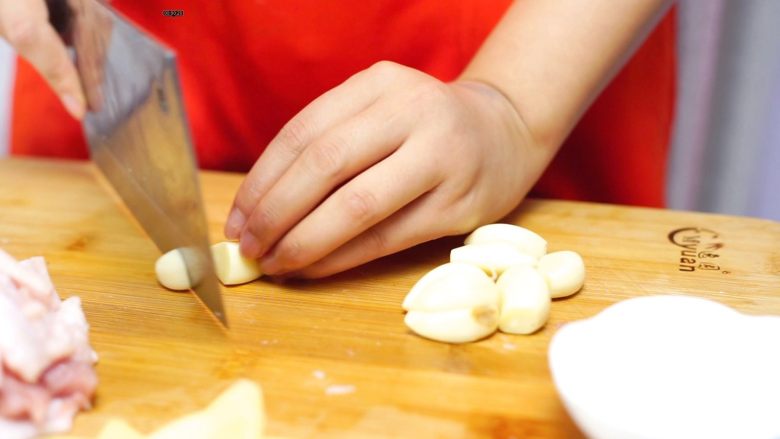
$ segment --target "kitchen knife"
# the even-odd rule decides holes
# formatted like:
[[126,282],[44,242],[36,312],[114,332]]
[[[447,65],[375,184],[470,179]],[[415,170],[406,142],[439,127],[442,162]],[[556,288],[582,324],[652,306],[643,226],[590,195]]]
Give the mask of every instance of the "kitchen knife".
[[179,83],[175,54],[138,28],[111,8],[94,0],[47,0],[51,22],[74,52],[76,65],[86,96],[88,108],[83,124],[92,159],[162,253],[180,248],[195,295],[223,325],[228,323],[210,251],[207,228],[195,159]]

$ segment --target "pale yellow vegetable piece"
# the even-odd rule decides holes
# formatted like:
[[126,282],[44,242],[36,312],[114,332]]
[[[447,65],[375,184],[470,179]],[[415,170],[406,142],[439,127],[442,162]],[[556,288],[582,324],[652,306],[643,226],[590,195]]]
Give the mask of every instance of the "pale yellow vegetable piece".
[[104,426],[96,439],[144,439],[146,436],[133,429],[126,421],[118,418],[111,418]]
[[530,334],[543,327],[549,317],[551,300],[548,286],[546,280],[537,270],[532,267],[520,265],[512,267],[506,270],[497,282],[501,295],[501,302],[499,322],[499,330],[506,333],[519,334]]
[[508,224],[497,223],[482,226],[473,231],[465,240],[466,245],[485,243],[490,243],[501,242],[510,244],[514,246],[519,250],[537,259],[546,254],[547,250],[547,242],[539,235],[529,230],[519,226]]
[[451,343],[462,343],[476,341],[494,333],[498,324],[498,310],[496,306],[480,306],[475,308],[438,311],[409,311],[405,318],[406,325],[417,334],[433,340]]
[[485,271],[488,275],[495,274],[496,277],[500,276],[508,267],[515,265],[520,265],[535,266],[537,259],[530,255],[519,250],[517,246],[504,242],[485,242],[466,245],[453,249],[450,254],[450,261],[468,263],[477,266]]
[[257,439],[262,437],[265,426],[265,417],[261,391],[258,385],[251,381],[242,379],[237,381],[219,396],[205,409],[171,422],[149,436],[149,439],[209,439],[220,438],[243,439]]
[[412,288],[406,297],[402,305],[403,309],[410,311],[435,311],[462,310],[480,307],[497,307],[499,299],[498,289],[492,279],[481,269],[474,265],[460,262],[442,264],[425,274]]
[[[266,422],[262,391],[258,385],[251,380],[239,379],[221,394],[206,408],[173,421],[147,436],[135,431],[124,419],[112,418],[106,423],[96,439],[227,439],[258,439],[263,438]],[[88,439],[75,436],[54,436],[50,439]]]
[[155,270],[158,281],[165,287],[172,290],[187,290],[191,288],[192,284],[187,271],[186,264],[180,249],[174,249],[160,256],[156,262],[155,266]]
[[235,285],[250,282],[262,276],[262,273],[256,260],[243,257],[240,252],[238,242],[228,241],[223,241],[210,246],[215,265],[218,278],[225,285]]
[[537,268],[547,281],[552,298],[559,298],[571,295],[579,291],[583,287],[585,276],[585,268],[584,261],[578,253],[571,251],[560,251],[547,254],[540,259]]

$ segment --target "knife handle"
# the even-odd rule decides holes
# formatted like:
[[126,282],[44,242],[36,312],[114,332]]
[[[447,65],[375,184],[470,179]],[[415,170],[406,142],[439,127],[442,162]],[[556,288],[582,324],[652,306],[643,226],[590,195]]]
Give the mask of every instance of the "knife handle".
[[70,6],[68,0],[46,0],[46,4],[49,12],[49,21],[61,37],[65,40],[66,44],[70,42],[72,33],[73,21],[73,11]]

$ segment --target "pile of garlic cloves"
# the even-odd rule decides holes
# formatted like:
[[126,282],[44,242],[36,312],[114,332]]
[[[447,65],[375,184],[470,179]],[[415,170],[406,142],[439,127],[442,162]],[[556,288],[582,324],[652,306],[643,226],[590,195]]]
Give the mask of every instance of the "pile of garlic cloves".
[[453,249],[450,255],[450,262],[435,268],[423,276],[412,288],[401,305],[406,312],[405,323],[416,334],[437,341],[452,343],[472,342],[489,336],[497,330],[513,334],[530,334],[542,328],[549,317],[551,299],[569,296],[579,291],[584,283],[585,267],[580,255],[572,251],[547,252],[547,242],[539,235],[525,228],[509,224],[490,224],[478,228],[466,238],[464,246]]

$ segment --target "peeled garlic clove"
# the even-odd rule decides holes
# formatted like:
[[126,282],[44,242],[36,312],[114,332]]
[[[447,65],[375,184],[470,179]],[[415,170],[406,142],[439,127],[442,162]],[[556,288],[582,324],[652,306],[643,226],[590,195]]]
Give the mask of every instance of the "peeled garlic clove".
[[233,285],[240,284],[252,281],[262,276],[262,273],[256,260],[243,257],[240,252],[238,242],[224,241],[211,246],[211,250],[218,278],[225,285]]
[[498,323],[498,310],[496,306],[479,306],[474,308],[439,311],[409,311],[405,318],[406,325],[418,335],[434,340],[451,343],[462,343],[475,341],[488,336],[496,330]]
[[481,269],[471,264],[457,262],[442,265],[425,274],[412,288],[406,297],[402,305],[404,310],[411,311],[440,311],[473,308],[483,306],[497,306],[499,301],[499,291],[492,279]]
[[160,256],[156,262],[155,266],[155,270],[158,281],[165,287],[172,290],[187,290],[192,287],[192,283],[187,271],[185,261],[180,249],[174,249]]
[[585,277],[585,267],[584,262],[580,255],[572,251],[560,251],[547,254],[540,259],[537,268],[547,281],[550,291],[551,298],[559,298],[568,296],[574,294],[582,288]]
[[450,258],[451,262],[463,262],[475,265],[482,269],[489,275],[493,273],[499,277],[508,267],[515,265],[535,266],[537,259],[521,251],[515,246],[507,243],[499,242],[487,242],[467,245],[453,249],[450,254]]
[[489,224],[478,228],[467,237],[465,241],[466,245],[485,243],[505,242],[512,245],[522,252],[538,259],[545,255],[547,250],[547,242],[539,235],[529,230],[522,227],[510,224],[498,224]]
[[505,271],[502,276],[498,279],[497,284],[501,294],[501,302],[499,322],[499,328],[502,332],[516,334],[530,334],[536,331],[545,324],[549,317],[551,299],[549,289],[546,281],[542,274],[532,267],[526,266],[513,266]]

